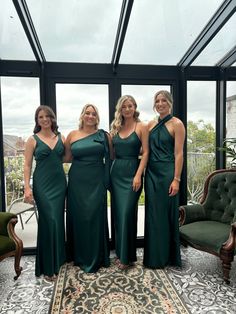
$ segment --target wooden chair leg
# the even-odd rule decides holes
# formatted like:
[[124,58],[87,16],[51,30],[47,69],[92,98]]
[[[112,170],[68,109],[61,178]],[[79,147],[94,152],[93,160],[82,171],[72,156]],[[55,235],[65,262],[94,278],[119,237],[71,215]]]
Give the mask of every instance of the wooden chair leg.
[[234,253],[233,251],[229,251],[225,250],[222,248],[220,252],[220,258],[222,262],[223,274],[223,278],[226,284],[230,284],[230,276],[231,264],[234,259]]

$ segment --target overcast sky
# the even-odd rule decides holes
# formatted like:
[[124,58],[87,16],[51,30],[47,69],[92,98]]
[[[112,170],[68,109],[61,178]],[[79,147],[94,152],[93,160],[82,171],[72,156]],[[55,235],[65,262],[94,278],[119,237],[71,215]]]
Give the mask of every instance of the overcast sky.
[[[44,1],[26,0],[40,41],[47,61],[97,62],[110,63],[111,61],[122,0],[103,0],[101,6],[101,0],[56,0]],[[134,3],[120,60],[121,63],[142,64],[156,64],[175,65],[183,55],[220,5],[223,0],[213,0],[209,1],[201,0],[136,0]],[[25,78],[8,78],[1,79],[3,126],[5,134],[21,135],[25,138],[31,134],[34,126],[34,112],[39,104],[39,79]],[[102,85],[58,84],[56,88],[58,123],[62,132],[66,134],[72,129],[76,128],[81,110],[84,105],[91,102],[98,106],[101,118],[100,127],[109,130],[108,111],[108,86]],[[16,60],[34,60],[33,54],[17,15],[12,1],[2,0],[0,15],[0,43],[1,49],[0,58]],[[215,82],[188,82],[188,120],[196,121],[203,118],[206,123],[215,124]],[[236,13],[226,26],[195,62],[204,65],[213,65],[236,43],[236,32],[228,31],[236,28]],[[122,94],[130,94],[134,96],[138,104],[141,119],[146,121],[152,119],[155,115],[152,109],[154,93],[159,89],[170,87],[150,86],[122,86]],[[228,96],[236,94],[236,82],[228,82]],[[223,35],[227,30],[227,36]]]
[[[17,135],[26,138],[32,134],[34,123],[34,114],[35,110],[39,104],[39,81],[35,78],[10,78],[2,77],[1,82],[3,125],[4,134]],[[100,127],[109,130],[108,86],[104,85],[56,84],[57,111],[57,115],[60,131],[66,136],[69,131],[78,127],[78,120],[83,106],[87,103],[93,103],[98,107],[101,120]],[[215,126],[215,90],[216,86],[215,82],[197,82],[188,82],[188,120],[192,120],[196,122],[200,119]],[[122,94],[130,94],[134,96],[137,102],[141,120],[148,121],[154,118],[155,114],[152,109],[153,103],[153,96],[158,89],[168,89],[168,86],[140,86],[128,85],[122,87]],[[227,96],[236,95],[236,82],[228,82],[227,87],[228,87]]]

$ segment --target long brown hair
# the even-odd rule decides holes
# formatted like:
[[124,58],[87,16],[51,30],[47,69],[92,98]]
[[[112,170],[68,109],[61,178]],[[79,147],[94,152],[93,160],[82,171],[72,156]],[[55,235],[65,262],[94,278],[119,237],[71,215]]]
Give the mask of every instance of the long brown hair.
[[41,129],[41,126],[39,126],[38,121],[38,116],[40,111],[43,111],[50,117],[52,125],[51,124],[51,129],[56,135],[59,134],[58,129],[58,127],[55,114],[51,108],[48,106],[42,105],[38,107],[35,112],[35,126],[33,132],[34,134],[38,133]]

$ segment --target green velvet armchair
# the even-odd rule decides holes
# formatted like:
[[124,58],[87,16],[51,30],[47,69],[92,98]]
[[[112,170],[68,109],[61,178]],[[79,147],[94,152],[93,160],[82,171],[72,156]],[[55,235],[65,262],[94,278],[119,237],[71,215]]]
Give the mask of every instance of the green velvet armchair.
[[224,281],[229,284],[230,282],[229,276],[232,262],[236,253],[236,169],[230,169],[216,170],[208,176],[205,182],[203,195],[199,204],[180,206],[180,236],[181,242],[185,245],[189,245],[197,249],[210,253],[219,257],[222,262]]
[[16,224],[18,220],[16,215],[11,213],[5,212],[0,212],[0,261],[8,257],[13,256],[15,257],[14,266],[16,274],[14,278],[15,280],[20,276],[22,269],[20,265],[20,261],[22,254],[23,248],[23,244],[21,239],[19,239],[14,230]]

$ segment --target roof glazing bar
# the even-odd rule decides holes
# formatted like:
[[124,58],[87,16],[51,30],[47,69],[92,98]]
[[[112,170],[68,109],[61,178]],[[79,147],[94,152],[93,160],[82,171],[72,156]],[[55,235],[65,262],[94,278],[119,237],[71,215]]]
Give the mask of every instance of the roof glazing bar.
[[36,32],[33,23],[26,3],[25,0],[13,0],[13,2],[26,34],[34,54],[37,61],[41,64],[46,61],[44,54],[42,49]]
[[230,67],[232,64],[236,62],[236,46],[234,46],[218,63],[215,65],[223,68],[225,68]]
[[113,51],[112,60],[111,62],[113,66],[113,70],[115,73],[116,69],[117,65],[118,65],[122,49],[126,32],[127,29],[130,16],[134,0],[123,0],[120,17],[116,36],[115,43]]

